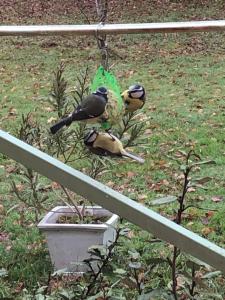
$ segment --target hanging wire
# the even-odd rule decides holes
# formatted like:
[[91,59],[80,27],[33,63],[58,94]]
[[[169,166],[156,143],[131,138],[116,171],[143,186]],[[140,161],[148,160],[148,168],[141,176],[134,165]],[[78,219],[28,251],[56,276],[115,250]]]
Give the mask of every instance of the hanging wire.
[[101,34],[99,33],[99,29],[104,25],[107,18],[108,6],[108,0],[96,0],[96,6],[97,12],[99,19],[100,23],[98,25],[96,31],[96,38],[98,47],[101,53],[101,63],[104,69],[108,71],[109,69],[109,53],[108,46],[106,40],[106,34]]

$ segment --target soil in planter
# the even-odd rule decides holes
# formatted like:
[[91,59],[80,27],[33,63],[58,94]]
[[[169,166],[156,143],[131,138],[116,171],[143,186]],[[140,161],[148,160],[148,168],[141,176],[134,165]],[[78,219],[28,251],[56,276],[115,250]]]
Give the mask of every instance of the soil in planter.
[[60,216],[56,222],[56,223],[61,224],[101,224],[106,222],[109,218],[109,216],[84,216],[84,218],[82,221],[77,215],[73,215],[65,216],[67,215],[64,215]]

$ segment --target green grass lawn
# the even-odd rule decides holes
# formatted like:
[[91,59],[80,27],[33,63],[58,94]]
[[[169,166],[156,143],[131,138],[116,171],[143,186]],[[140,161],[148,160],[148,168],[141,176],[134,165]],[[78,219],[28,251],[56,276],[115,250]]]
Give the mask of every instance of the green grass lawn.
[[[170,34],[113,36],[108,38],[109,47],[119,55],[111,57],[112,71],[119,81],[122,91],[135,82],[141,82],[146,89],[147,99],[143,112],[150,118],[143,136],[146,144],[133,149],[145,156],[146,161],[143,166],[126,160],[112,166],[110,171],[103,174],[98,180],[170,218],[174,216],[177,203],[155,206],[150,205],[153,199],[169,195],[178,196],[182,190],[179,163],[181,150],[187,152],[192,149],[204,160],[214,160],[216,164],[203,166],[195,171],[191,176],[199,178],[208,178],[208,182],[202,187],[193,189],[187,195],[187,201],[194,206],[185,212],[184,226],[223,247],[225,240],[224,216],[225,208],[225,132],[225,74],[224,33],[202,33],[188,34]],[[31,38],[1,37],[0,56],[0,128],[13,134],[17,134],[22,115],[32,112],[34,118],[45,127],[49,127],[48,120],[52,117],[56,117],[56,113],[49,109],[50,105],[46,99],[51,89],[53,74],[60,62],[65,62],[65,76],[71,88],[75,85],[78,72],[88,66],[91,79],[99,64],[100,58],[95,39],[91,37],[43,37]],[[37,230],[33,210],[20,202],[11,191],[10,180],[14,179],[19,186],[25,184],[13,170],[15,163],[0,153],[0,241],[0,299],[38,299],[34,295],[38,288],[47,284],[52,269],[43,236]],[[161,6],[155,1],[144,1],[144,5],[138,11],[136,1],[127,1],[127,6],[118,7],[113,1],[116,9],[110,11],[109,20],[116,22],[139,22],[195,20],[205,18],[220,19],[224,18],[223,1],[215,1],[215,4],[206,2],[196,5],[194,1],[185,6],[176,1]],[[117,251],[125,257],[121,264],[129,261],[129,251],[139,252],[142,263],[146,266],[150,257],[166,257],[171,254],[171,248],[162,243],[155,245],[148,242],[152,237],[134,226],[123,221],[123,227],[129,227],[131,233],[128,242],[122,243]],[[74,13],[50,12],[36,20],[34,14],[19,19],[16,9],[9,19],[2,22],[6,24],[85,23],[84,16],[80,15],[76,9]],[[198,297],[193,299],[223,299],[225,279],[221,275],[205,280],[204,285],[199,284]],[[149,288],[168,288],[171,280],[169,266],[157,265],[145,284]],[[125,296],[121,299],[138,299],[136,290],[125,283],[121,288]],[[50,190],[46,209],[62,204]],[[209,287],[214,295],[204,296],[203,289]],[[52,291],[62,288],[60,283],[52,282]],[[91,8],[86,14],[92,21],[94,12]],[[52,185],[47,179],[41,178],[42,185]],[[180,264],[183,275],[185,269],[183,256]],[[74,165],[82,171],[84,167],[82,163]],[[1,276],[1,269],[8,271],[6,276]],[[26,289],[31,294],[34,298],[26,297]],[[183,290],[180,299],[187,299]],[[68,299],[56,296],[48,299]],[[199,269],[199,276],[205,272]],[[103,299],[120,299],[112,297]]]

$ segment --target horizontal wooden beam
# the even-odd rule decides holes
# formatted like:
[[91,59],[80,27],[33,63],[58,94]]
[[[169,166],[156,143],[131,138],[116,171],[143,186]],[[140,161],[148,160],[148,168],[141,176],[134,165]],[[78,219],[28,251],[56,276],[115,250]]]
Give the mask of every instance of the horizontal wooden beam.
[[219,270],[225,272],[225,250],[194,233],[180,226],[157,213],[117,192],[97,181],[70,167],[48,155],[21,141],[0,129],[0,152],[9,157],[47,177],[63,185],[72,191],[83,196],[87,199],[98,204],[146,230],[159,238],[177,246],[185,252],[194,256]]
[[109,34],[111,35],[116,34],[131,34],[154,33],[170,33],[177,32],[214,31],[220,31],[225,30],[225,20],[217,20],[213,21],[201,21],[179,22],[153,23],[120,24],[107,24],[103,25],[101,24],[79,25],[42,25],[6,26],[0,26],[0,36],[25,36],[48,35],[96,35],[96,33]]

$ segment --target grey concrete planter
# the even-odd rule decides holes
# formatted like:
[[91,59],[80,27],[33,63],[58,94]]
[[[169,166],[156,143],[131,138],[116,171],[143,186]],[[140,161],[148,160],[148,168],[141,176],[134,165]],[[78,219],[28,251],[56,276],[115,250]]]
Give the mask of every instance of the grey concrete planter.
[[74,214],[69,207],[63,206],[56,206],[51,212],[47,213],[38,225],[38,228],[45,233],[52,263],[56,271],[57,270],[67,268],[68,271],[79,272],[83,272],[87,271],[88,267],[82,263],[83,260],[90,257],[88,253],[88,248],[94,245],[108,245],[110,242],[115,240],[115,227],[119,217],[100,207],[96,206],[86,208],[88,215],[101,216],[108,216],[109,218],[106,223],[100,224],[57,224],[58,218],[63,215],[70,215]]

